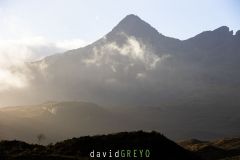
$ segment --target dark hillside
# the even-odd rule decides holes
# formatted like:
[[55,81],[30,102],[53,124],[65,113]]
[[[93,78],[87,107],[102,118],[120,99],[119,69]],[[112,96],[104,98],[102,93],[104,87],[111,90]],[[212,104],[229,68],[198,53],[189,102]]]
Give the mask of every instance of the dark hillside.
[[[45,146],[28,144],[23,142],[17,141],[4,141],[0,142],[1,160],[28,160],[32,159],[39,160],[52,160],[59,159],[57,160],[68,159],[94,159],[94,158],[90,158],[90,154],[94,149],[95,159],[114,159],[116,158],[109,158],[110,152],[113,157],[118,150],[121,158],[116,159],[154,159],[159,160],[159,159],[168,160],[198,160],[198,158],[191,152],[184,149],[175,143],[169,140],[162,135],[156,132],[145,132],[139,131],[137,132],[124,132],[115,134],[92,136],[93,137],[88,136],[66,140],[52,145]],[[101,158],[96,158],[97,152],[101,152]],[[103,158],[102,153],[106,151],[106,156],[107,158]],[[150,150],[150,154],[146,155],[146,150]],[[140,150],[144,151],[143,152],[142,156],[140,156]],[[133,151],[136,150],[135,158]],[[128,156],[127,152],[131,152]]]

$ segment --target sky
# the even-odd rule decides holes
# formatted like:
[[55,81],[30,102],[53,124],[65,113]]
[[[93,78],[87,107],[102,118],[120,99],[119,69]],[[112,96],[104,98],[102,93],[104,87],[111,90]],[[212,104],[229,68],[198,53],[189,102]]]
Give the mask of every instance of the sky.
[[39,59],[48,55],[65,51],[66,50],[81,47],[94,41],[100,38],[110,31],[122,19],[129,14],[136,14],[154,27],[161,33],[167,36],[178,38],[183,40],[191,37],[205,30],[212,30],[224,25],[229,26],[231,30],[236,31],[240,29],[240,2],[237,0],[203,0],[199,1],[189,0],[170,0],[166,1],[160,0],[123,0],[119,1],[113,0],[89,0],[85,1],[81,0],[43,0],[39,1],[29,0],[0,0],[0,60],[0,65],[12,61],[29,61]]

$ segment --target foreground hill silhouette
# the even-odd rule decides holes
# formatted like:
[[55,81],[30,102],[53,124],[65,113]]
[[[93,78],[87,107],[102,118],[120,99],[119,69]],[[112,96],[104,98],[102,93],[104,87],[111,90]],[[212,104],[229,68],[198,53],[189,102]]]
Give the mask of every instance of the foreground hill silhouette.
[[[119,150],[129,150],[133,151],[134,149],[141,150],[150,150],[150,157],[148,158],[145,157],[141,158],[133,158],[137,159],[176,160],[196,160],[200,159],[191,152],[184,149],[164,136],[156,132],[146,132],[139,131],[135,132],[124,132],[115,134],[92,136],[87,136],[78,138],[74,138],[57,143],[53,145],[44,146],[40,145],[32,144],[28,144],[24,142],[18,141],[0,141],[0,160],[29,160],[33,159],[38,160],[58,160],[89,159],[95,159],[90,157],[90,153],[94,150],[96,155],[96,152],[107,152],[111,151],[113,153]],[[131,158],[117,158],[120,159],[132,159],[134,154],[131,154]],[[112,159],[110,158],[95,158],[98,159]]]

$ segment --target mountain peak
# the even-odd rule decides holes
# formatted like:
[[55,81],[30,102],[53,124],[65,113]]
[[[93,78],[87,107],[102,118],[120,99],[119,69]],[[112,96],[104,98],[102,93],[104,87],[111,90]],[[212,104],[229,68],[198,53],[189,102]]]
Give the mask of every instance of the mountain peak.
[[154,37],[159,36],[159,32],[149,24],[137,16],[138,15],[131,14],[129,15],[128,15],[119,22],[117,26],[113,28],[113,30],[109,33],[111,34],[115,34],[124,33],[130,36],[134,36],[137,38],[141,38]]
[[128,15],[121,21],[126,20],[138,20],[136,19],[143,21],[140,19],[141,18],[134,14],[130,14]]
[[218,31],[229,32],[229,27],[225,26],[222,26],[218,28],[213,31]]
[[233,31],[230,31],[229,27],[225,26],[222,26],[214,30],[210,31],[205,31],[197,35],[196,36],[189,39],[186,41],[190,41],[191,43],[204,44],[208,46],[214,45],[212,43],[218,42],[222,42],[228,40],[226,39],[231,39],[233,36]]
[[[138,16],[134,14],[130,14],[128,15],[120,21],[118,25],[130,24],[134,25],[135,23],[135,25],[139,24],[137,25],[148,24]],[[150,26],[149,23],[148,25]]]
[[231,34],[229,35],[233,35],[233,31],[230,31],[229,27],[225,26],[222,26],[212,31],[214,32],[214,33],[227,35]]
[[149,24],[137,16],[138,15],[130,14],[125,17],[115,26],[111,32],[106,35],[107,39],[115,41],[120,45],[124,42],[124,38],[120,36],[119,35],[123,34],[127,36],[132,36],[139,40],[142,40],[149,43],[154,43],[159,42],[166,37],[161,34],[154,28]]

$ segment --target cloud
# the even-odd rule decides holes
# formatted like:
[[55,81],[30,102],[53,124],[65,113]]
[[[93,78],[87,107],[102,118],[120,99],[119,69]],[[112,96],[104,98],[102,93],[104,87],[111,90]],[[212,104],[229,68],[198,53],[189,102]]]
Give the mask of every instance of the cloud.
[[85,41],[81,39],[72,39],[68,40],[65,40],[56,42],[56,47],[60,49],[67,50],[78,48],[85,46],[87,44],[86,41]]
[[[116,43],[118,42],[115,42],[107,43],[101,46],[95,47],[93,49],[93,54],[83,60],[83,62],[87,65],[97,65],[95,66],[107,65],[111,68],[113,72],[117,72],[118,65],[119,66],[125,66],[125,70],[132,68],[137,66],[142,67],[141,70],[151,70],[155,69],[157,65],[161,63],[164,60],[170,57],[170,55],[168,54],[157,55],[153,50],[142,43],[132,36],[127,36],[126,34],[122,34],[126,39],[126,43],[125,43],[121,46]],[[104,41],[107,41],[106,37]]]
[[28,71],[27,66],[26,68],[25,62],[34,61],[41,59],[49,55],[63,52],[67,50],[81,47],[86,44],[83,40],[77,39],[73,39],[54,42],[49,41],[45,38],[40,36],[35,36],[33,37],[28,37],[16,39],[0,39],[0,84],[1,86],[0,91],[3,91],[7,89],[16,88],[22,88],[27,86],[28,84],[27,82],[29,78]]
[[[100,45],[96,45],[74,51],[76,54],[79,50],[79,54],[75,56],[68,56],[72,54],[63,54],[46,59],[26,66],[23,62],[39,59],[47,55],[63,51],[68,48],[76,47],[82,45],[83,41],[77,39],[73,40],[60,41],[55,43],[47,41],[44,37],[35,37],[6,42],[6,44],[1,43],[0,52],[5,51],[1,56],[4,60],[0,63],[1,69],[0,84],[6,86],[0,89],[0,94],[6,97],[3,104],[12,104],[12,99],[9,100],[9,95],[15,94],[16,99],[13,104],[24,103],[34,103],[51,99],[54,100],[76,100],[93,101],[97,103],[105,103],[101,100],[107,99],[109,96],[113,98],[110,103],[117,103],[122,101],[126,98],[130,101],[138,97],[138,93],[144,92],[143,96],[158,89],[154,86],[161,86],[158,81],[164,81],[164,74],[165,68],[164,63],[170,56],[166,53],[158,53],[149,45],[142,42],[133,36],[121,35],[125,37],[121,44],[116,41],[112,41],[105,37]],[[132,94],[137,97],[130,100]],[[16,54],[18,50],[20,54]],[[30,95],[28,93],[35,93]]]
[[1,85],[0,91],[6,90],[12,88],[12,87],[17,88],[22,88],[26,86],[27,85],[26,81],[27,82],[25,75],[17,72],[17,73],[12,72],[10,69],[6,69],[6,68],[4,69],[0,69],[0,87]]

